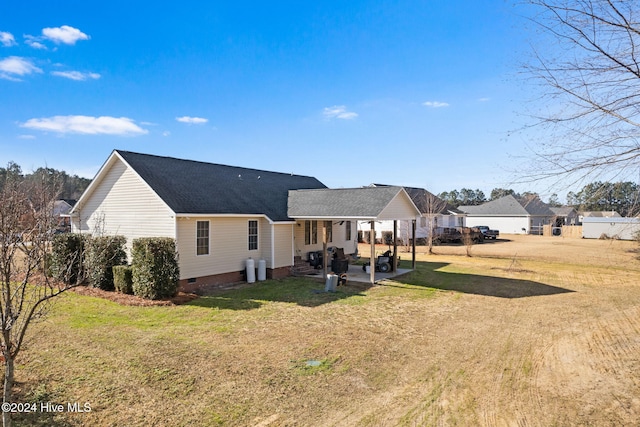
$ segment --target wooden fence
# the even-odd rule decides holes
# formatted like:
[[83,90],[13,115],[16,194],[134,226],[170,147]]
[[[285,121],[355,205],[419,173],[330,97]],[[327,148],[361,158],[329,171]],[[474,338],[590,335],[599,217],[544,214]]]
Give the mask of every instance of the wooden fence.
[[543,236],[561,236],[567,238],[583,238],[582,226],[571,226],[553,227],[549,224],[543,226]]

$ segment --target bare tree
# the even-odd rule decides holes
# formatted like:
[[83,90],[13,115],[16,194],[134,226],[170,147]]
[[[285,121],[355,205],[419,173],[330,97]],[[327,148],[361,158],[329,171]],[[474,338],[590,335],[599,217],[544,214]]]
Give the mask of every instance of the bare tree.
[[532,113],[535,117],[539,140],[535,142],[532,149],[537,160],[527,175],[530,179],[565,178],[569,176],[577,182],[585,178],[604,175],[609,179],[636,175],[640,166],[640,29],[640,2],[636,0],[523,0],[534,8],[533,20],[543,31],[539,33],[532,60],[526,67],[529,76],[542,85],[542,93],[546,95],[544,111]]
[[421,190],[419,197],[414,197],[418,208],[422,214],[422,218],[426,221],[427,237],[428,253],[433,255],[433,243],[436,237],[436,230],[438,226],[438,219],[447,209],[447,202],[435,195],[425,190]]
[[[30,323],[42,319],[47,313],[50,300],[75,285],[58,286],[50,282],[44,272],[44,268],[49,242],[50,233],[55,227],[55,220],[53,216],[53,203],[58,193],[58,186],[44,177],[40,180],[31,182],[23,180],[19,175],[8,173],[3,178],[0,183],[0,343],[4,366],[3,403],[11,403],[14,380],[14,362],[23,345],[28,327]],[[10,426],[12,421],[10,412],[4,410],[2,416],[4,426]]]

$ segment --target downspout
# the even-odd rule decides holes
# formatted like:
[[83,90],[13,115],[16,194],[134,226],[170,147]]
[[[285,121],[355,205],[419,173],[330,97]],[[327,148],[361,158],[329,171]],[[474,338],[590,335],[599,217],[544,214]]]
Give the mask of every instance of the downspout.
[[271,222],[271,269],[274,270],[275,268],[275,224]]
[[416,269],[416,221],[415,219],[411,221],[412,225],[412,269]]
[[397,220],[394,219],[393,224],[393,257],[392,261],[393,271],[397,272],[398,263],[397,246]]
[[295,234],[297,223],[296,224],[292,224],[291,239],[291,260],[290,260],[292,268],[295,264]]

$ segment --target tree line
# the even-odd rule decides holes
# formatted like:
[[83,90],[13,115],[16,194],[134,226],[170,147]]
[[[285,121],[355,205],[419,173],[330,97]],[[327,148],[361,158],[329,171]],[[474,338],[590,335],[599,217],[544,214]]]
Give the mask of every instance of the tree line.
[[[640,186],[633,182],[610,182],[596,181],[586,185],[578,192],[571,191],[567,193],[565,206],[570,206],[579,211],[615,211],[624,216],[634,216],[640,214]],[[487,199],[484,192],[478,189],[474,190],[466,188],[460,190],[444,191],[437,196],[454,207],[474,205],[479,205],[511,194],[515,199],[540,197],[537,193],[533,192],[518,193],[511,189],[499,188],[494,188]],[[545,202],[553,207],[558,207],[563,205],[559,200],[558,194],[553,193]]]
[[41,167],[30,173],[23,173],[22,168],[14,162],[9,162],[6,167],[0,167],[0,189],[2,189],[8,178],[19,182],[32,183],[42,183],[50,186],[54,186],[59,189],[58,199],[78,199],[82,194],[91,182],[91,179],[83,178],[76,175],[70,175],[65,172],[46,167]]
[[489,199],[482,190],[476,189],[474,190],[466,188],[462,188],[461,190],[454,190],[447,192],[442,192],[437,196],[456,208],[460,206],[473,206],[482,204],[486,202],[498,199],[508,195],[511,195],[517,199],[524,198],[537,197],[539,194],[532,192],[528,192],[518,193],[511,189],[499,188],[495,188],[491,191]]

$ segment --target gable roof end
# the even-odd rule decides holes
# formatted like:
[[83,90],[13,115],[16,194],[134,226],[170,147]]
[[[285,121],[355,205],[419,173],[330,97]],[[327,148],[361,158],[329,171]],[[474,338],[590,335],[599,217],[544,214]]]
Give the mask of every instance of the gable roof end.
[[339,218],[362,219],[377,219],[389,205],[399,197],[406,197],[407,206],[410,206],[411,216],[403,219],[413,218],[420,213],[402,187],[362,187],[364,188],[307,190],[289,191],[288,215],[293,218]]

